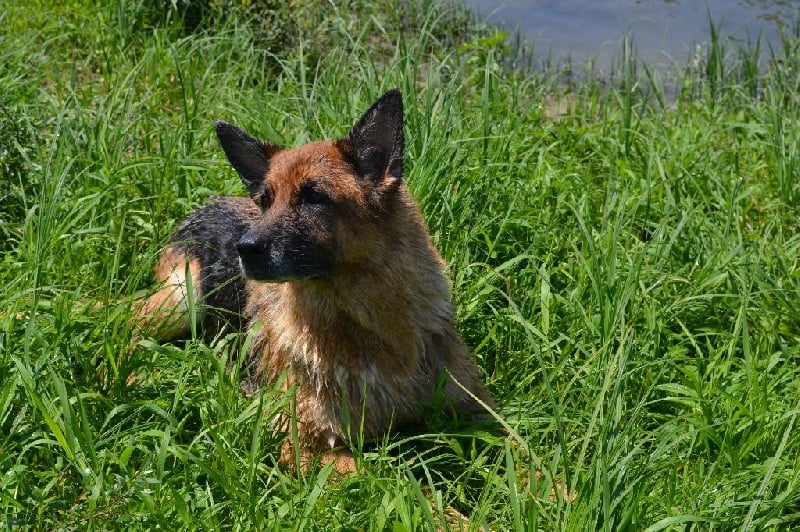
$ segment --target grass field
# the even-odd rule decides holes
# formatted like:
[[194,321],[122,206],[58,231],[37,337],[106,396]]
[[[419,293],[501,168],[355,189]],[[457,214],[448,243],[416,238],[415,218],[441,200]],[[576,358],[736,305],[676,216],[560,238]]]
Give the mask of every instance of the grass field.
[[[180,3],[119,1],[107,8],[75,2],[1,2],[0,13],[0,527],[46,529],[307,529],[416,530],[436,527],[448,506],[469,516],[468,530],[780,530],[800,526],[800,184],[800,42],[793,32],[759,64],[759,45],[738,49],[717,35],[692,64],[677,67],[671,94],[624,49],[610,81],[581,80],[557,70],[525,74],[507,68],[522,58],[501,34],[474,25],[464,13],[423,3],[322,3],[267,12],[210,1],[207,11],[181,17]],[[282,437],[268,425],[283,398],[270,388],[248,400],[239,389],[245,337],[130,347],[130,301],[151,287],[153,260],[178,220],[214,194],[245,194],[213,136],[213,122],[222,117],[270,140],[288,145],[345,134],[353,121],[384,89],[401,87],[406,104],[407,180],[448,263],[461,332],[473,349],[511,434],[486,434],[435,423],[427,434],[391,438],[353,450],[366,467],[362,475],[337,479],[327,468],[298,477],[274,465]]]

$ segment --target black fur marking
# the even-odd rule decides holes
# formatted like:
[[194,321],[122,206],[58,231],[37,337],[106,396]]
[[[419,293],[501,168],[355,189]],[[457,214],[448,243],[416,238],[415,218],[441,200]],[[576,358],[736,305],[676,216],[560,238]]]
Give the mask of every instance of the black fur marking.
[[246,322],[243,316],[246,299],[246,295],[236,245],[249,228],[251,223],[246,214],[256,208],[249,198],[227,197],[216,199],[189,215],[181,224],[169,240],[171,246],[191,259],[199,260],[201,267],[201,288],[208,311],[205,321],[206,334],[212,336],[228,324],[240,331]]
[[315,216],[309,221],[298,219],[281,219],[268,225],[257,225],[244,235],[236,245],[245,277],[250,280],[270,282],[281,282],[296,279],[311,279],[325,277],[332,272],[336,259],[335,249],[330,241],[316,241],[310,237],[311,226],[315,226],[315,231],[321,231],[325,224]]

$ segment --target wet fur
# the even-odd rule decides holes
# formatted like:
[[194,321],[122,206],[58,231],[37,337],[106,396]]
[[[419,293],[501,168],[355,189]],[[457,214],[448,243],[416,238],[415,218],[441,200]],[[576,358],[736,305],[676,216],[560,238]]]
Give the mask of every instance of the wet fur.
[[[217,132],[224,150],[250,192],[250,198],[224,197],[212,201],[185,219],[171,238],[156,267],[156,277],[163,285],[140,310],[140,328],[167,340],[188,332],[187,298],[194,298],[199,309],[198,320],[212,335],[227,327],[255,326],[250,356],[255,363],[258,381],[268,385],[280,382],[293,393],[300,445],[299,458],[287,443],[280,460],[290,465],[299,461],[304,468],[313,453],[324,452],[322,461],[333,461],[340,472],[353,470],[352,456],[338,449],[361,436],[367,440],[381,437],[387,430],[420,423],[432,408],[443,411],[478,412],[482,408],[457,382],[488,405],[492,404],[473,358],[454,327],[454,313],[441,259],[428,236],[419,210],[403,182],[403,138],[402,99],[396,89],[383,96],[364,114],[345,139],[315,142],[291,149],[270,145],[227,123],[217,123]],[[288,417],[283,417],[283,428],[289,430]]]

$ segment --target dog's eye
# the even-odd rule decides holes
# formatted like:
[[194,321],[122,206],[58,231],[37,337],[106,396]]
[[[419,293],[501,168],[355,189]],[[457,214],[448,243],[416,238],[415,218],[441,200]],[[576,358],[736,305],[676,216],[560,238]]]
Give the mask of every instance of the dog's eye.
[[324,192],[315,188],[307,187],[301,191],[301,203],[308,205],[328,205],[331,201],[330,197]]
[[268,209],[272,203],[272,198],[269,192],[267,191],[257,195],[254,199],[257,204],[264,210]]

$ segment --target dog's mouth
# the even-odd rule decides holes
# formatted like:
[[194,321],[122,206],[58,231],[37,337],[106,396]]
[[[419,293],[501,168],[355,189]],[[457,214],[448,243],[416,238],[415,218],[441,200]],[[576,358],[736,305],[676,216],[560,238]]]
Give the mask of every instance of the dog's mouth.
[[253,264],[249,262],[245,262],[240,255],[239,260],[240,268],[246,280],[273,283],[283,283],[296,279],[298,278],[286,272],[280,272],[263,264]]
[[300,257],[286,259],[282,257],[261,256],[251,257],[243,257],[240,253],[239,258],[239,265],[245,279],[258,282],[281,283],[299,280],[320,279],[329,276],[331,268],[327,263],[315,262],[304,260]]

